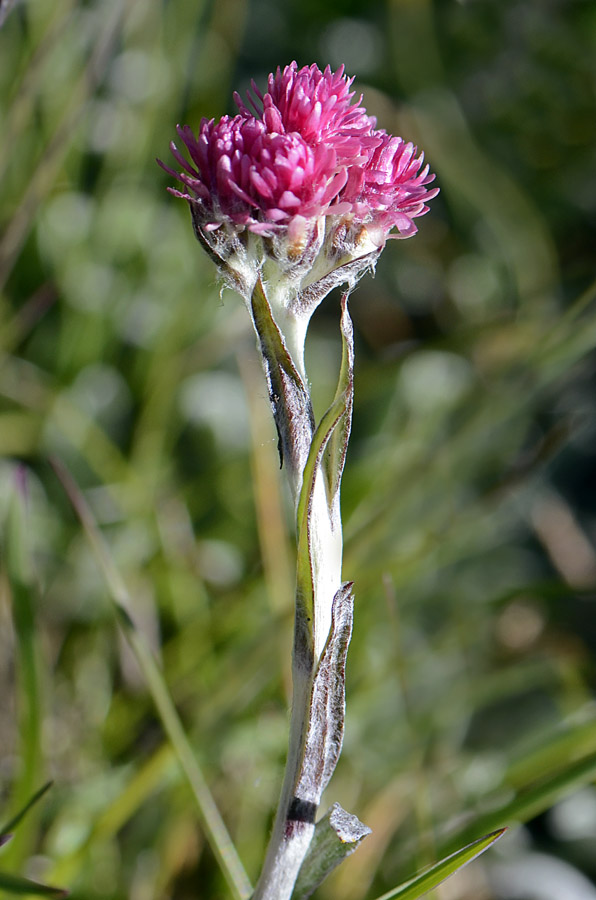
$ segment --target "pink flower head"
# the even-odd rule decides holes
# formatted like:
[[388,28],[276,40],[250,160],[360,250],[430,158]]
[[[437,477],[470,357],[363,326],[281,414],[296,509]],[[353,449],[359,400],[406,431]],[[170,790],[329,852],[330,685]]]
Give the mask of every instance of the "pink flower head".
[[[349,90],[354,79],[344,75],[344,66],[333,73],[328,65],[323,73],[315,64],[298,69],[295,61],[282,70],[278,67],[277,72],[268,76],[268,92],[263,96],[253,81],[253,90],[261,102],[261,107],[248,95],[249,101],[270,131],[280,133],[297,132],[311,145],[327,143],[336,150],[340,162],[352,163],[365,151],[377,144],[372,133],[376,123],[359,104],[362,98],[356,103],[352,102],[355,92]],[[252,115],[236,92],[235,99],[241,113],[247,116]]]
[[[429,172],[429,165],[423,167],[424,153],[416,157],[417,149],[412,143],[405,143],[402,138],[392,136],[383,131],[376,131],[375,135],[379,140],[364,164],[350,167],[348,181],[338,198],[342,206],[349,205],[351,214],[357,222],[369,225],[383,233],[382,242],[389,236],[405,238],[414,235],[418,229],[412,220],[427,212],[429,208],[425,203],[438,194],[439,188],[427,189],[427,185],[436,177]],[[390,236],[392,228],[397,228],[399,233]]]
[[254,115],[235,94],[240,114],[202,122],[197,137],[187,125],[177,130],[190,158],[190,163],[172,142],[171,151],[182,171],[176,172],[160,162],[161,166],[185,185],[186,192],[170,189],[172,193],[189,201],[197,234],[204,236],[224,225],[238,237],[246,230],[265,237],[289,238],[293,255],[307,238],[321,230],[314,226],[323,217],[341,217],[342,228],[355,235],[366,228],[374,244],[380,249],[394,227],[402,238],[417,232],[413,219],[429,210],[425,203],[439,192],[426,186],[435,179],[412,144],[374,129],[376,122],[354,98],[351,79],[344,75],[343,66],[333,73],[328,66],[323,72],[315,65],[298,69],[296,62],[269,76],[267,93],[263,96],[253,82],[256,101],[249,95]]
[[184,171],[177,173],[160,163],[163,167],[186,185],[188,192],[184,193],[170,189],[173,194],[186,199],[200,208],[201,226],[210,231],[227,222],[266,236],[276,232],[279,226],[287,226],[296,215],[309,219],[316,219],[327,212],[330,203],[346,183],[347,171],[337,166],[335,150],[323,143],[310,146],[299,133],[281,134],[269,131],[264,123],[256,118],[240,116],[224,117],[217,123],[213,120],[203,120],[197,139],[188,126],[177,130],[187,149],[193,164],[188,163],[172,142],[171,151]]

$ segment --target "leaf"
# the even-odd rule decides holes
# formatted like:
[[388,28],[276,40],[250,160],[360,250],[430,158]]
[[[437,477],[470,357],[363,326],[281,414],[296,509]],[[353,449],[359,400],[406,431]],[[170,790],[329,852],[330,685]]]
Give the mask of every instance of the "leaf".
[[316,479],[327,443],[336,425],[340,422],[345,410],[345,402],[341,399],[332,404],[320,421],[313,437],[308,458],[304,469],[302,486],[299,497],[297,513],[297,577],[296,602],[297,624],[307,622],[309,643],[314,643],[314,633],[317,623],[313,621],[315,613],[314,604],[314,557],[312,543],[312,525],[313,501]]
[[589,783],[596,777],[596,753],[592,753],[580,760],[572,763],[561,770],[544,778],[517,793],[515,797],[489,813],[474,821],[470,828],[460,833],[459,838],[464,840],[473,828],[475,832],[493,827],[496,822],[511,821],[523,823],[543,812],[572,790]]
[[260,278],[259,278],[252,293],[250,305],[254,328],[257,334],[263,359],[271,404],[279,439],[280,462],[286,461],[297,493],[303,468],[308,457],[314,424],[314,420],[309,393],[287,349],[280,331],[275,321]]
[[343,404],[344,410],[329,439],[325,453],[323,462],[327,476],[329,503],[333,502],[339,489],[345,461],[351,428],[353,401],[353,376],[354,362],[353,329],[348,310],[348,293],[342,296],[341,309],[342,359],[334,403]]
[[347,295],[343,295],[342,302],[341,330],[342,334],[342,359],[339,377],[334,400],[320,421],[313,436],[304,470],[303,481],[298,503],[297,522],[299,533],[303,531],[307,518],[309,505],[312,495],[317,468],[326,450],[325,469],[327,475],[329,504],[331,504],[338,490],[346,454],[350,430],[353,398],[353,329],[347,306]]
[[419,875],[379,897],[375,900],[416,900],[436,887],[491,847],[505,832],[508,828],[502,828],[470,844],[452,854]]
[[345,858],[353,853],[371,830],[355,816],[348,813],[336,802],[316,824],[314,834],[298,876],[291,900],[306,900],[323,881]]
[[313,435],[303,473],[297,508],[297,609],[307,621],[312,623],[314,608],[312,530],[312,505],[317,475],[321,466],[325,475],[327,498],[327,507],[330,518],[336,517],[336,528],[341,529],[338,499],[339,489],[350,431],[353,396],[353,348],[352,327],[347,308],[347,294],[342,299],[342,360],[336,393],[332,403],[321,419]]
[[539,779],[551,777],[553,772],[560,772],[596,752],[596,721],[590,719],[585,721],[558,729],[554,734],[540,734],[533,749],[528,750],[509,764],[504,776],[504,785],[513,786],[517,791],[532,783],[537,783]]
[[46,896],[58,898],[67,897],[69,892],[63,889],[42,884],[17,876],[4,873],[0,873],[0,889],[14,895],[27,895]]
[[[19,675],[16,694],[16,715],[19,738],[18,748],[19,774],[12,788],[14,808],[22,809],[0,832],[14,831],[16,826],[47,789],[48,785],[30,799],[35,786],[41,782],[42,724],[43,718],[39,642],[39,629],[36,619],[40,599],[32,537],[28,470],[23,464],[14,468],[12,497],[8,508],[5,561],[10,593],[12,617],[15,635],[15,662]],[[9,868],[15,867],[32,835],[36,823],[30,819],[17,833],[7,854],[11,861]]]
[[2,827],[0,828],[0,844],[7,842],[1,838],[9,838],[8,832],[13,831],[27,813],[41,798],[49,789],[54,782],[50,781],[45,784],[36,792],[19,812]]
[[347,653],[352,632],[353,608],[352,583],[348,582],[343,584],[334,597],[330,632],[316,671],[312,689],[308,722],[308,731],[299,779],[295,792],[297,799],[318,805],[322,793],[329,781],[337,763],[343,741],[345,710],[345,668]]

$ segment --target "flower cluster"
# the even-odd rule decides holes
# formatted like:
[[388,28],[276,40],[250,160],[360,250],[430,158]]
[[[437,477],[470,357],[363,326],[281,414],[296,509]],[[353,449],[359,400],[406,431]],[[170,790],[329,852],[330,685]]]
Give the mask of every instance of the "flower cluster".
[[355,235],[365,228],[369,239],[379,249],[388,237],[408,237],[417,231],[413,220],[428,210],[426,202],[437,194],[439,189],[427,187],[434,178],[414,145],[375,128],[376,122],[354,98],[351,79],[344,75],[343,66],[334,73],[328,66],[323,72],[315,65],[299,69],[295,62],[269,76],[267,92],[263,95],[253,82],[254,97],[248,94],[248,106],[235,94],[239,112],[235,117],[225,116],[218,121],[203,119],[197,137],[187,125],[177,130],[190,158],[190,163],[172,142],[171,151],[181,170],[177,172],[161,163],[162,167],[184,184],[186,191],[170,190],[190,202],[197,235],[202,238],[225,225],[225,232],[240,235],[247,231],[265,238],[289,237],[298,247],[304,247],[322,220]]

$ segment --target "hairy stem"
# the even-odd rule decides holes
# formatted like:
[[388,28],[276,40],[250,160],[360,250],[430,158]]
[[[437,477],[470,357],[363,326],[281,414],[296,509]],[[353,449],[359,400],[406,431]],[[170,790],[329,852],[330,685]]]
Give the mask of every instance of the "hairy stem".
[[339,489],[350,428],[352,405],[352,333],[345,296],[342,303],[342,362],[335,399],[315,429],[307,378],[293,343],[282,329],[287,323],[278,300],[271,305],[263,284],[259,279],[251,297],[251,313],[262,357],[279,438],[282,462],[286,464],[296,510],[297,536],[297,586],[293,661],[293,691],[288,756],[278,809],[261,876],[252,900],[289,900],[314,833],[315,819],[321,795],[335,767],[342,743],[345,707],[344,665],[352,627],[351,585],[341,584],[342,536],[339,502]]

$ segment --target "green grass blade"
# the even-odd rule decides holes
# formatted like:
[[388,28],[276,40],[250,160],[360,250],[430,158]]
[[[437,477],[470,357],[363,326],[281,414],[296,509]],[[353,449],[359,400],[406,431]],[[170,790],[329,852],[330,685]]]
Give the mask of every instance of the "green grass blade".
[[[41,691],[41,655],[39,651],[36,619],[39,602],[39,587],[37,582],[30,526],[29,489],[26,470],[20,466],[15,472],[7,525],[5,558],[6,572],[10,589],[12,619],[16,638],[17,710],[19,729],[19,772],[12,790],[12,801],[16,808],[26,812],[35,803],[29,799],[42,779],[42,759],[41,736],[43,713]],[[35,842],[35,822],[31,819],[16,834],[6,855],[12,866],[18,867],[31,851]],[[14,830],[14,823],[23,817],[17,812],[5,830]]]
[[169,739],[195,796],[201,822],[208,840],[221,869],[236,900],[245,900],[252,892],[252,887],[225,826],[181,723],[158,664],[142,636],[137,630],[126,608],[130,605],[128,592],[112,560],[109,550],[81,493],[71,476],[58,461],[54,460],[53,466],[79,518],[105,578],[116,613],[118,622],[135,656],[155,705],[165,732]]
[[49,781],[40,788],[27,802],[4,826],[0,827],[0,838],[4,837],[9,832],[13,831],[27,813],[41,798],[50,788],[54,782]]
[[560,799],[568,794],[573,790],[590,783],[596,778],[596,752],[574,762],[555,774],[542,779],[537,783],[519,791],[513,799],[477,820],[466,830],[458,835],[458,840],[465,840],[472,830],[476,833],[494,827],[495,822],[503,821],[524,823],[545,811]]
[[426,871],[404,884],[377,898],[377,900],[416,900],[435,888],[456,872],[472,861],[494,844],[505,832],[507,828],[502,828],[470,844],[450,855]]
[[58,888],[42,884],[17,876],[11,875],[4,873],[0,873],[0,889],[12,895],[41,896],[47,896],[56,898],[60,898],[68,896],[68,891]]
[[532,748],[516,758],[508,765],[504,778],[504,784],[511,786],[517,791],[541,779],[551,777],[553,772],[561,772],[570,765],[587,759],[596,752],[596,721],[588,720],[548,735],[542,735],[539,743],[535,741]]
[[156,752],[133,775],[117,796],[100,814],[94,822],[85,839],[68,854],[62,856],[46,873],[46,877],[55,882],[71,884],[77,879],[87,859],[90,848],[96,843],[106,843],[113,839],[117,833],[138,811],[149,795],[155,792],[167,777],[167,771],[171,763],[178,765],[174,749],[166,739]]

